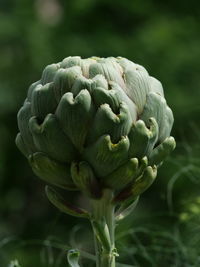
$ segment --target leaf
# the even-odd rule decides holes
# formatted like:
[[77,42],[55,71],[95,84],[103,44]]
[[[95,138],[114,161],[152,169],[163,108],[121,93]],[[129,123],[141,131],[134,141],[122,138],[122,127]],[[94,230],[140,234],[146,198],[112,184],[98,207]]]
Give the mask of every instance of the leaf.
[[149,76],[146,72],[142,71],[141,71],[136,68],[136,70],[132,69],[133,68],[128,68],[124,73],[124,78],[126,87],[125,89],[127,94],[136,105],[138,107],[138,111],[140,115],[141,114],[143,110],[146,100],[146,96],[150,89],[149,80]]
[[27,100],[29,102],[31,102],[32,97],[32,93],[39,84],[41,84],[41,81],[40,80],[30,85],[29,89],[28,87]]
[[53,83],[55,95],[58,104],[61,98],[66,92],[70,92],[74,83],[79,76],[82,75],[81,69],[79,66],[75,66],[67,69],[62,69],[64,68],[59,69],[54,78]]
[[130,145],[129,152],[130,157],[142,158],[142,157],[146,156],[150,153],[154,146],[157,140],[158,136],[158,126],[156,121],[153,117],[149,119],[150,129],[147,128],[143,120],[138,120],[132,127],[128,136],[130,141]]
[[127,105],[130,112],[131,118],[132,118],[132,122],[136,122],[136,121],[138,118],[138,109],[136,105],[129,97],[126,93],[126,91],[120,87],[117,83],[113,82],[110,82],[109,84],[111,88],[110,92],[112,90],[116,91],[119,96],[120,102],[125,102]]
[[92,78],[99,74],[101,74],[105,77],[107,81],[113,81],[120,85],[122,87],[124,87],[124,81],[123,81],[121,73],[116,68],[110,61],[109,59],[106,60],[105,58],[104,62],[100,59],[101,60],[97,63],[91,64],[89,68],[89,77]]
[[18,133],[16,137],[15,142],[19,150],[21,151],[24,156],[28,158],[28,157],[31,153],[31,152],[24,142],[23,138],[22,137],[21,133]]
[[123,188],[132,181],[133,181],[138,170],[138,160],[137,158],[133,158],[126,162],[125,164],[118,168],[113,172],[104,178],[103,181],[104,184],[112,189],[118,190]]
[[68,251],[67,256],[68,262],[71,267],[80,267],[80,265],[78,263],[80,255],[80,252],[78,250],[74,249]]
[[28,123],[31,117],[32,117],[31,110],[31,106],[30,102],[26,101],[25,102],[23,106],[22,106],[17,115],[18,125],[18,127],[20,131],[23,141],[27,148],[32,153],[37,151],[35,147],[32,135],[28,126]]
[[93,82],[92,87],[93,90],[98,87],[108,90],[108,82],[105,77],[101,74],[97,74],[99,75],[94,76],[92,79]]
[[56,101],[53,87],[53,83],[48,83],[43,86],[40,84],[37,86],[35,88],[32,93],[31,102],[31,110],[32,114],[38,118],[42,121],[43,121],[47,114],[56,112],[55,111],[57,106],[57,102]]
[[[89,78],[89,68],[90,64],[97,62],[92,58],[80,59],[82,58],[78,56],[74,56],[72,57],[68,57],[64,59],[61,63],[61,68],[69,68],[75,66],[80,66],[83,74],[85,77]],[[86,88],[81,88],[84,89]]]
[[44,85],[44,84],[52,82],[54,77],[55,76],[57,72],[60,67],[60,66],[59,62],[58,64],[53,64],[46,66],[42,74],[41,80],[41,84]]
[[126,136],[129,132],[131,127],[132,121],[128,107],[123,101],[121,104],[120,102],[118,113],[114,113],[111,108],[108,104],[102,104],[98,109],[96,115],[95,115],[93,124],[92,124],[90,132],[89,131],[88,143],[91,143],[95,141],[101,136],[105,134],[109,134],[110,135],[113,142],[117,142],[122,136]]
[[77,217],[85,218],[89,219],[90,217],[89,213],[85,210],[81,208],[75,206],[64,199],[56,190],[49,186],[46,186],[45,188],[46,194],[50,202],[62,212],[63,212],[69,215]]
[[21,267],[21,264],[20,266],[18,260],[14,260],[10,262],[8,266],[9,267]]
[[86,89],[91,93],[92,89],[92,87],[93,81],[90,79],[85,78],[83,75],[79,75],[81,76],[78,76],[73,85],[71,91],[72,92],[74,96],[78,95],[81,90]]
[[157,174],[157,170],[156,166],[150,167],[152,166],[148,166],[144,171],[144,173],[129,186],[123,190],[118,194],[116,196],[114,199],[114,201],[115,203],[130,199],[134,199],[148,189],[148,187],[152,184],[155,179]]
[[109,135],[102,135],[95,143],[88,147],[83,151],[83,156],[93,167],[94,171],[97,176],[98,177],[102,177],[106,176],[111,173],[120,166],[124,164],[128,159],[129,140],[127,137],[123,137],[116,143],[112,143],[112,142]]
[[173,124],[174,118],[173,120],[173,115],[171,109],[167,106],[165,98],[158,94],[153,92],[150,92],[147,96],[146,103],[144,107],[143,113],[141,115],[140,119],[144,120],[148,127],[149,125],[149,118],[153,116],[158,124],[159,130],[159,134],[158,141],[160,142],[164,141],[165,138],[169,136]]
[[162,85],[160,81],[153,77],[149,76],[150,90],[151,91],[156,93],[164,97],[164,93]]
[[61,127],[56,116],[52,114],[48,114],[42,124],[39,124],[38,121],[36,117],[32,117],[29,122],[29,127],[32,134],[35,145],[37,147],[37,151],[43,152],[44,153],[51,157],[51,158],[64,163],[68,162],[69,163],[77,157],[77,151],[71,141],[66,135],[61,128]]
[[87,90],[83,90],[74,98],[72,93],[68,93],[64,94],[57,108],[56,115],[61,125],[64,132],[70,139],[76,148],[80,151],[83,149],[84,142],[94,114],[94,109],[91,97]]
[[94,100],[96,107],[100,107],[101,105],[105,104],[105,103],[109,105],[113,112],[117,114],[118,111],[120,106],[121,100],[116,90],[109,90],[99,87],[97,87],[92,90],[92,96]]
[[100,198],[102,193],[101,190],[100,184],[98,182],[90,166],[87,162],[82,161],[82,162],[77,163],[73,162],[71,165],[71,172],[72,178],[76,186],[83,192],[90,197],[95,198]]
[[167,137],[164,142],[157,146],[152,152],[149,157],[149,164],[152,165],[158,165],[174,150],[176,145],[175,139],[172,137]]
[[69,68],[75,66],[80,66],[81,64],[82,59],[81,58],[80,56],[72,56],[74,57],[69,56],[69,57],[64,58],[62,62],[61,63],[61,68]]
[[129,200],[122,202],[122,204],[121,204],[119,209],[116,213],[115,216],[115,220],[118,221],[119,221],[125,218],[131,213],[132,213],[135,208],[137,205],[139,200],[139,196],[135,198],[132,200],[131,198],[131,201]]
[[129,69],[131,69],[135,71],[137,70],[138,71],[145,73],[147,76],[148,74],[148,73],[146,69],[142,66],[131,61],[125,58],[121,57],[117,57],[116,59],[117,63],[121,66],[124,72],[125,72]]
[[70,190],[77,190],[77,189],[72,180],[70,172],[70,168],[69,165],[60,163],[55,161],[51,159],[43,153],[39,152],[34,154],[29,157],[29,162],[35,174],[40,178],[46,182],[59,187],[62,188]]
[[139,160],[139,165],[137,174],[139,178],[140,175],[141,176],[144,171],[147,167],[148,165],[148,159],[145,155],[143,158]]

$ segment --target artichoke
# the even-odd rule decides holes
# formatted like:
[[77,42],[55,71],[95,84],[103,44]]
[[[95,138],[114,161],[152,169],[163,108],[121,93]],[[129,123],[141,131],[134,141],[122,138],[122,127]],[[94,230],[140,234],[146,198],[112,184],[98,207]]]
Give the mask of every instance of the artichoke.
[[[161,83],[149,75],[145,68],[122,57],[115,57],[102,58],[94,57],[83,59],[74,56],[65,58],[61,63],[48,65],[44,70],[40,80],[34,83],[29,87],[27,97],[22,107],[18,113],[18,122],[19,132],[16,138],[16,143],[21,152],[27,157],[35,174],[49,184],[67,190],[78,190],[91,199],[100,199],[104,190],[109,189],[113,192],[113,201],[118,204],[126,200],[134,200],[151,185],[157,175],[157,168],[175,147],[175,140],[170,135],[174,119],[173,114],[166,102]],[[48,186],[47,193],[50,200],[58,207],[64,211],[86,216],[87,212],[73,207],[63,201],[52,188]]]

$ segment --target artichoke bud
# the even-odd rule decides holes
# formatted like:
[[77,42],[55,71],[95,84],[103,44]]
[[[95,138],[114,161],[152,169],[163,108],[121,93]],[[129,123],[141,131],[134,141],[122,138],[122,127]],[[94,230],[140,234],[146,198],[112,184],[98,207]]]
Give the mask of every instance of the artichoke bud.
[[75,206],[64,199],[56,190],[49,186],[46,186],[45,188],[46,194],[50,202],[62,212],[72,216],[86,218],[90,218],[90,217],[89,213],[85,210],[76,206]]
[[176,145],[175,140],[173,137],[167,137],[164,142],[157,146],[151,153],[149,157],[149,164],[151,165],[156,164],[154,165],[159,165],[175,148]]
[[114,202],[120,202],[122,201],[136,198],[138,196],[148,189],[148,187],[152,184],[155,179],[157,175],[157,167],[154,165],[153,167],[149,166],[145,169],[143,174],[137,179],[133,182],[131,186],[129,186],[123,190],[118,194],[116,196],[114,199]]
[[87,195],[92,198],[100,198],[101,196],[101,191],[100,186],[96,178],[95,177],[93,172],[91,168],[87,162],[83,162],[77,163],[73,162],[71,165],[71,175],[74,183],[77,187],[78,188]]
[[77,189],[75,185],[72,180],[70,172],[70,167],[69,165],[60,163],[53,160],[44,154],[40,152],[38,152],[29,156],[29,162],[31,166],[34,173],[43,180],[48,183],[59,187],[65,189],[71,190],[75,190]]
[[[154,165],[159,166],[175,147],[175,141],[170,135],[174,119],[173,114],[166,102],[161,83],[149,75],[145,68],[127,59],[120,57],[99,58],[95,57],[84,59],[80,57],[67,57],[61,62],[49,65],[44,69],[41,79],[30,86],[28,90],[28,96],[18,114],[18,127],[20,132],[16,138],[16,144],[24,155],[28,158],[34,172],[47,183],[71,190],[76,189],[84,192],[90,198],[96,198],[101,197],[101,191],[107,188],[114,191],[116,203],[126,199],[132,201],[150,186],[156,175],[156,169]],[[58,203],[55,199],[51,195],[52,202]]]
[[123,188],[128,184],[132,182],[136,175],[138,170],[138,160],[137,158],[133,158],[126,162],[125,164],[118,168],[113,172],[106,177],[105,177],[103,181],[105,185],[115,190],[119,190]]

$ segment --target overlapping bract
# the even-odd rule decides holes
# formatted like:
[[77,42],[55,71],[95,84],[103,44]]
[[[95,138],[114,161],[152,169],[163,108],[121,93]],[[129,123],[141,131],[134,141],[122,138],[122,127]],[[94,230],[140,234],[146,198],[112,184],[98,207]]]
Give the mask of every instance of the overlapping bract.
[[143,67],[121,57],[98,58],[94,57],[86,59],[78,57],[68,57],[59,63],[50,65],[45,68],[39,81],[31,85],[26,99],[18,114],[19,133],[16,139],[17,146],[29,160],[33,170],[38,176],[49,184],[69,190],[80,190],[92,198],[99,198],[103,189],[108,188],[113,189],[115,196],[114,201],[120,201],[131,197],[135,198],[148,188],[156,177],[157,167],[175,147],[175,141],[170,135],[173,122],[173,115],[171,109],[167,106],[161,83],[150,75]]

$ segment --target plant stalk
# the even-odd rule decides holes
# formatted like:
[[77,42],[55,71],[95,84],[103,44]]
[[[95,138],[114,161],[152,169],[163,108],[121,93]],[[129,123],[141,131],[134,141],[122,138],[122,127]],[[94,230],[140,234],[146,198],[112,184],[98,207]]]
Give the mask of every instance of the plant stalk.
[[91,221],[93,229],[95,246],[96,262],[96,267],[115,267],[115,258],[116,254],[115,249],[115,219],[114,215],[115,207],[112,202],[113,194],[111,190],[106,189],[101,199],[99,200],[93,200],[93,205],[92,219]]

